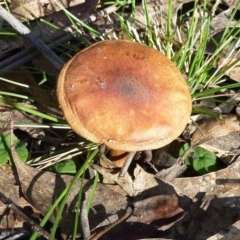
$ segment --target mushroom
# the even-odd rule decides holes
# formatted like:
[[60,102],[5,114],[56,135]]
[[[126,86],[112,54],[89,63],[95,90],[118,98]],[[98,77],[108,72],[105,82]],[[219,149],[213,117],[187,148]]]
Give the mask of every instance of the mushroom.
[[192,106],[191,96],[186,81],[175,65],[168,58],[158,51],[143,44],[122,40],[108,40],[95,43],[76,54],[62,69],[59,76],[57,86],[57,96],[64,115],[68,123],[76,133],[89,140],[95,143],[101,144],[105,144],[108,148],[124,152],[130,152],[157,149],[168,144],[177,138],[183,131],[190,117]]

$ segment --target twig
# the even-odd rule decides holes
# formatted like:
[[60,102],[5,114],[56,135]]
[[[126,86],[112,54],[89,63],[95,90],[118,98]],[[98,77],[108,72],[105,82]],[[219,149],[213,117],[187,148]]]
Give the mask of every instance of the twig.
[[156,177],[160,179],[164,179],[166,181],[171,182],[176,178],[182,175],[187,169],[187,164],[183,164],[181,165],[177,163],[173,165],[170,168],[164,169],[158,172],[155,176]]
[[[33,46],[28,48],[27,48],[20,52],[8,58],[0,63],[0,67],[1,71],[0,75],[4,75],[4,71],[8,71],[16,69],[42,54],[38,51],[35,51],[35,47]],[[47,44],[47,48],[52,48],[58,44],[60,44],[68,41],[73,38],[74,38],[75,31],[71,33],[73,35],[67,34],[66,36],[66,32],[69,27],[67,27],[64,31],[60,31],[54,34],[52,38],[46,43],[43,43],[44,45]],[[94,22],[103,17],[104,17],[117,10],[117,6],[113,5],[91,15],[83,20],[85,23],[89,24]]]
[[102,18],[107,16],[111,13],[115,12],[118,8],[116,5],[111,5],[113,6],[108,7],[93,14],[88,17],[82,20],[87,24],[89,24],[94,22]]
[[151,163],[152,157],[152,151],[150,150],[147,150],[143,151],[145,155],[144,163],[145,161],[155,172],[156,174],[158,171],[154,165],[154,164]]
[[85,239],[89,238],[91,234],[90,233],[90,229],[88,216],[87,205],[87,199],[84,199],[82,203],[81,212],[81,225],[84,239]]
[[[16,54],[8,58],[1,62],[0,63],[0,70],[1,68],[0,76],[4,74],[6,70],[7,71],[10,71],[16,69],[37,57],[41,54],[37,49],[36,51],[34,46],[27,48]],[[64,43],[72,38],[73,37],[69,35],[65,35],[64,37],[63,33],[59,34],[59,31],[58,33],[54,35],[52,39],[50,41],[52,42],[47,44],[48,47],[51,48],[55,47],[58,44]]]
[[164,35],[159,33],[158,36],[159,37],[162,39],[171,43],[174,45],[179,46],[177,47],[181,47],[184,45],[182,43],[176,40],[169,38],[168,37]]
[[6,21],[18,32],[22,35],[34,45],[59,71],[61,69],[64,64],[63,60],[58,57],[54,52],[41,41],[38,37],[31,33],[31,31],[24,25],[7,11],[0,5],[0,16]]
[[20,208],[2,193],[0,191],[0,199],[6,206],[12,210],[23,219],[24,219],[25,222],[29,223],[32,227],[33,230],[36,231],[42,236],[48,239],[49,239],[50,235],[47,231],[38,225],[26,215],[24,214]]
[[87,240],[96,240],[98,239],[107,232],[111,230],[114,227],[119,224],[126,219],[132,214],[132,212],[131,208],[128,208],[126,212],[123,216],[113,223],[109,225],[98,233],[96,233],[89,237]]
[[129,153],[125,162],[122,168],[121,169],[120,174],[119,172],[119,177],[123,177],[126,173],[136,153],[136,151],[132,151],[134,152],[129,152]]

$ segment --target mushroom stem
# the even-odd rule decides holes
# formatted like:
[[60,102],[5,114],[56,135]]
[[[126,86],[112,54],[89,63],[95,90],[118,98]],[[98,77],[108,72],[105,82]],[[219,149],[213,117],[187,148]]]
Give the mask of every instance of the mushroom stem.
[[113,168],[119,167],[120,169],[123,166],[128,156],[129,152],[124,151],[120,150],[109,149],[109,153],[107,158],[105,154],[106,146],[107,145],[103,144],[100,147],[100,154],[101,158],[108,167]]
[[126,173],[136,153],[136,151],[132,151],[134,152],[129,152],[129,153],[123,166],[121,169],[120,173],[119,174],[120,177],[123,177]]
[[[129,152],[118,150],[110,149],[109,152],[109,158],[107,158],[105,154],[106,147],[103,143],[103,145],[101,145],[100,150],[101,159],[105,161],[103,162],[106,163],[108,167],[113,168],[117,167],[121,168],[119,175],[121,177],[123,177],[127,171],[129,167],[129,166],[134,158],[137,160],[141,157],[140,152],[135,151],[133,152]],[[150,150],[144,150],[145,157],[144,161],[149,164],[152,169],[156,172],[158,172],[157,170],[151,162],[152,158],[152,151]],[[137,154],[138,152],[138,156]]]
[[121,168],[124,164],[128,156],[128,152],[124,151],[117,150],[111,149],[110,148],[109,154],[109,158],[116,166]]

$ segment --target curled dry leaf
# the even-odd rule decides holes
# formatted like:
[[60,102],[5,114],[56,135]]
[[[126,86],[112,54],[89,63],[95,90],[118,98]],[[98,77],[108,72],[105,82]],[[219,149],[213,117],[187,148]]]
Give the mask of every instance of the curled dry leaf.
[[[113,173],[111,170],[105,169],[96,165],[92,165],[97,171],[105,177],[112,180],[125,190],[135,201],[134,207],[141,208],[145,208],[146,214],[152,215],[152,220],[158,218],[157,214],[159,214],[159,218],[163,217],[164,214],[169,216],[175,215],[183,210],[179,206],[178,202],[181,198],[181,205],[185,206],[191,202],[191,199],[182,198],[183,195],[180,189],[167,181],[161,180],[143,170],[138,164],[134,171],[134,181],[132,178],[127,172],[124,177],[119,177],[119,173]],[[148,220],[147,216],[143,221],[148,222],[150,221],[151,217]],[[155,208],[156,212],[150,214],[150,212]],[[162,204],[159,204],[159,209],[157,206],[157,202]],[[148,203],[152,202],[151,207]],[[132,222],[133,220],[131,217],[130,219]],[[136,210],[138,213],[140,211]]]
[[240,144],[239,143],[240,122],[237,115],[230,115],[218,120],[211,120],[213,121],[202,123],[199,127],[195,132],[192,137],[192,145],[200,143],[201,147],[215,154],[220,158],[224,157],[228,155],[234,155],[238,149]]
[[227,116],[223,116],[222,119],[214,120],[208,122],[202,123],[204,124],[199,125],[199,127],[194,133],[192,137],[192,143],[196,143],[201,140],[206,139],[212,139],[224,136],[234,131],[239,131],[240,129],[238,117],[235,115],[231,115]]
[[233,9],[234,8],[228,8],[227,10],[223,11],[219,14],[213,17],[212,21],[211,22],[211,35],[213,35],[219,32],[224,31],[225,28],[228,27],[238,27],[239,25],[237,21],[230,21],[231,16]]

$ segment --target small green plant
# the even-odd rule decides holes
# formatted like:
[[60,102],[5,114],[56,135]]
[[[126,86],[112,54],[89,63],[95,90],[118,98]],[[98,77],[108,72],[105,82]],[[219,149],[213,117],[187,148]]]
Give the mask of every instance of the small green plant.
[[[194,148],[193,152],[188,155],[185,159],[185,163],[190,166],[192,166],[195,171],[200,174],[205,174],[216,170],[216,156],[212,153],[198,146]],[[183,146],[180,150],[179,155],[182,156],[189,148],[189,144],[187,143],[183,145]]]
[[64,161],[58,162],[55,164],[49,167],[48,170],[59,173],[60,174],[75,174],[76,172],[76,164],[73,159],[69,159]]
[[[8,161],[13,162],[11,161],[12,157],[11,153],[10,134],[8,133],[4,133],[0,135],[1,136],[0,141],[0,154],[1,158],[0,159],[0,164],[7,163]],[[13,139],[15,149],[17,154],[20,159],[24,162],[27,160],[28,155],[28,151],[26,147],[27,143],[24,142],[19,140],[18,138],[14,136]]]

